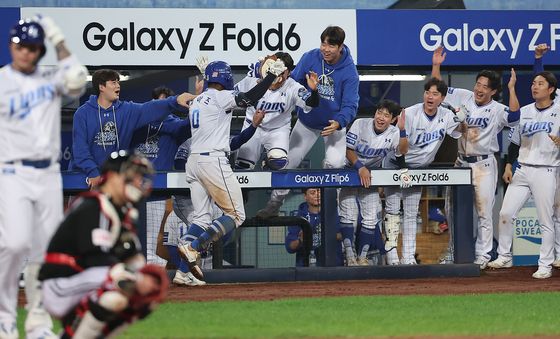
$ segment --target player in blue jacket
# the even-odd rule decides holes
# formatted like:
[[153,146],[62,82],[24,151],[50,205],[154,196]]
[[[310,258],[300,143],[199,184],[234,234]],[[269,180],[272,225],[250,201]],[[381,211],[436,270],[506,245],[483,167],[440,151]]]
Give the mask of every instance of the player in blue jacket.
[[[359,83],[358,73],[348,47],[344,45],[345,33],[343,29],[337,26],[328,26],[321,35],[321,43],[320,48],[311,50],[303,55],[291,75],[293,79],[306,86],[306,76],[313,72],[318,74],[319,82],[317,89],[320,97],[319,106],[306,113],[298,107],[298,119],[291,133],[290,138],[287,169],[297,168],[314,144],[317,138],[322,137],[325,145],[325,151],[324,168],[343,168],[345,161],[346,142],[345,144],[346,127],[354,118],[357,112],[359,97],[358,93]],[[290,190],[274,190],[270,200],[265,208],[256,214],[260,217],[268,217],[277,215],[285,197]]]
[[102,69],[95,72],[92,77],[92,82],[95,95],[91,95],[88,101],[81,106],[74,115],[73,126],[73,138],[71,170],[78,170],[86,174],[88,186],[94,187],[98,184],[100,177],[99,167],[111,152],[130,148],[133,133],[136,129],[151,122],[163,120],[166,116],[175,111],[185,110],[187,106],[187,100],[193,96],[186,93],[161,100],[153,100],[142,104],[119,100],[120,92],[120,74],[113,70]]
[[[190,127],[188,119],[181,119],[177,116],[173,114],[169,114],[163,121],[157,121],[141,127],[135,130],[131,142],[131,148],[142,154],[151,161],[156,171],[169,171],[173,170],[174,160],[178,147],[190,136]],[[146,251],[148,263],[152,263],[165,265],[165,262],[156,255],[157,237],[165,213],[166,205],[166,201],[168,198],[171,205],[170,196],[158,195],[149,198],[146,204]],[[152,92],[152,99],[157,100],[163,100],[175,94],[172,90],[163,86],[155,88]]]
[[[297,211],[293,211],[295,215],[305,218],[311,225],[313,232],[313,240],[312,253],[315,255],[322,250],[321,241],[321,196],[319,188],[305,188],[303,191],[305,202],[301,203]],[[285,239],[285,247],[288,253],[296,253],[296,267],[304,267],[305,251],[303,245],[303,234],[302,229],[298,226],[289,226]],[[343,266],[342,246],[340,230],[337,226],[337,237],[338,243],[336,256],[337,258],[337,266]],[[310,266],[314,265],[313,264],[310,257]],[[322,265],[323,263],[319,261],[317,264]]]

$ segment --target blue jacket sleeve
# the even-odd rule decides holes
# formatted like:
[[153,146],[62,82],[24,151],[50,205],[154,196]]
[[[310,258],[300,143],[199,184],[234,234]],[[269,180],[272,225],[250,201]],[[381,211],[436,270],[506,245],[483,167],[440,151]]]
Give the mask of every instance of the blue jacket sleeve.
[[542,57],[540,58],[535,58],[533,66],[533,75],[537,75],[536,74],[544,71],[544,65],[543,67]]
[[230,143],[230,147],[231,151],[237,150],[252,137],[256,131],[256,128],[251,124],[250,126],[245,129],[238,135],[231,139]]
[[161,121],[168,115],[175,111],[185,111],[185,108],[177,104],[176,96],[172,96],[164,99],[153,100],[143,103],[130,103],[130,111],[136,114],[136,120],[134,126],[135,129],[155,121]]
[[289,245],[292,242],[298,239],[300,228],[299,226],[289,226],[288,228],[288,232],[285,239],[285,247],[287,252],[290,253],[295,253],[299,250],[298,249],[294,250],[291,249]]
[[72,152],[73,162],[72,160],[73,167],[81,171],[89,178],[100,176],[100,171],[97,164],[94,159],[93,155],[91,154],[87,137],[87,126],[85,117],[82,111],[78,109],[73,118],[73,137]]
[[346,127],[355,117],[357,113],[358,104],[359,98],[359,78],[356,70],[356,75],[353,74],[350,78],[345,80],[343,84],[342,95],[341,109],[334,118],[340,124],[341,128]]
[[174,115],[169,115],[171,116],[166,120],[162,126],[162,132],[173,136],[173,138],[177,140],[177,144],[181,144],[187,139],[191,137],[190,123],[188,119],[181,119]]

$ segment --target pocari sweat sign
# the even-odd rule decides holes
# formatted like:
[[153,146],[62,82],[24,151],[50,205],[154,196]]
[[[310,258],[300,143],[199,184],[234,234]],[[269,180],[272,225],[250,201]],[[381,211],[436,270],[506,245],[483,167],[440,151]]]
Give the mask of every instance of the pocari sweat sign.
[[418,10],[357,10],[358,65],[431,65],[432,52],[440,45],[444,45],[447,55],[444,66],[459,65],[533,65],[535,46],[540,43],[547,43],[551,49],[546,57],[546,65],[560,65],[560,11],[516,11]]

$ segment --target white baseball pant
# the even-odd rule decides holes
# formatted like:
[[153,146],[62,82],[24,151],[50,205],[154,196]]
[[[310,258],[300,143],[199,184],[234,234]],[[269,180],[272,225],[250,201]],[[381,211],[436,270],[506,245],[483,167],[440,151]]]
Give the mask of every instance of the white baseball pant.
[[230,217],[235,221],[236,227],[239,227],[245,219],[245,212],[241,189],[236,177],[232,170],[228,159],[223,152],[213,152],[209,155],[191,154],[186,165],[186,180],[191,186],[191,198],[194,210],[193,223],[205,228],[209,226],[213,220],[213,202],[222,210],[224,214]]
[[558,167],[538,167],[523,165],[516,170],[511,182],[506,191],[500,213],[499,228],[499,239],[498,254],[507,258],[512,258],[513,228],[513,223],[518,213],[532,193],[536,206],[538,219],[541,227],[542,241],[540,249],[538,266],[549,270],[554,259],[554,253],[553,253],[555,238],[552,218],[554,201],[558,185],[557,178]]
[[362,187],[344,187],[340,189],[339,198],[339,209],[340,223],[355,224],[357,215],[356,210],[356,198],[358,202],[360,213],[362,217],[362,226],[369,229],[374,229],[379,221],[379,217],[381,210],[381,203],[377,189],[377,187],[371,187],[367,189]]
[[[266,130],[262,128],[258,128],[253,136],[244,144],[239,148],[237,156],[237,161],[243,160],[250,163],[254,166],[260,158],[263,148],[267,151],[274,148],[279,148],[285,150],[287,154],[289,149],[290,124],[276,129],[270,130]],[[251,124],[246,121],[242,129],[246,128]]]
[[402,189],[398,187],[389,186],[385,187],[386,205],[386,212],[394,215],[398,215],[400,211],[401,200],[402,198],[404,214],[403,221],[402,238],[401,263],[406,264],[412,264],[416,263],[415,257],[416,247],[417,219],[422,190],[422,187],[416,186],[410,188]]
[[[63,218],[63,205],[62,182],[58,163],[44,169],[38,169],[29,166],[0,164],[0,287],[0,322],[11,322],[16,320],[16,313],[19,277],[23,261],[28,257],[28,263],[38,265],[42,263],[48,243]],[[30,305],[34,305],[34,300],[28,300]]]
[[[315,142],[320,136],[321,130],[312,129],[306,126],[298,120],[295,125],[290,136],[289,142],[288,161],[287,169],[294,169],[298,167],[304,158],[313,146]],[[322,138],[325,146],[325,158],[323,162],[323,168],[341,168],[344,166],[346,157],[346,127],[336,131],[330,135]],[[283,202],[284,198],[289,194],[289,190],[273,190],[270,200],[274,202]]]

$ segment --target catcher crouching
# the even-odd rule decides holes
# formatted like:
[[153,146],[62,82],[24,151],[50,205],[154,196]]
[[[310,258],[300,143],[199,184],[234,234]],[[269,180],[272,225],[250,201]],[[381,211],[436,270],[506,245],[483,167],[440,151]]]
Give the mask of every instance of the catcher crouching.
[[150,193],[153,168],[149,161],[140,155],[119,151],[112,154],[103,166],[101,183],[98,191],[84,192],[73,204],[50,242],[39,277],[42,282],[43,305],[52,316],[61,319],[63,327],[62,338],[96,338],[114,336],[135,321],[146,317],[165,297],[169,282],[165,271],[159,266],[146,264],[135,229],[139,212],[132,206]]

